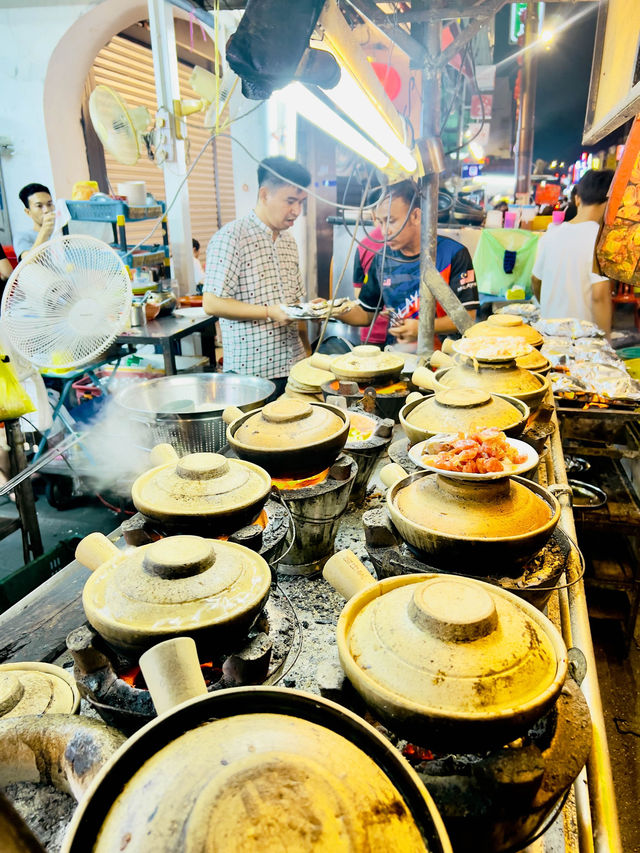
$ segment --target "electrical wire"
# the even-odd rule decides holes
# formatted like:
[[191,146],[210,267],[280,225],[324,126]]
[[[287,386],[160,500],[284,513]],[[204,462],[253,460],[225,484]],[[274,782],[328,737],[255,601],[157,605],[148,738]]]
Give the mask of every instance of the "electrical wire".
[[481,110],[481,119],[480,126],[476,133],[469,139],[460,145],[445,152],[445,156],[450,156],[451,154],[461,150],[472,143],[481,133],[486,122],[485,109],[484,104],[477,80],[476,66],[473,51],[470,51],[470,58],[472,66],[473,78],[472,76],[473,91],[479,98]]

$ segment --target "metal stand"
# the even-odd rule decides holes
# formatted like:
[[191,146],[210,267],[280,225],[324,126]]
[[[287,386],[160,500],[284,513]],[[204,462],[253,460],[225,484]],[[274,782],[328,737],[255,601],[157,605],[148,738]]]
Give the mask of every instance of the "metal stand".
[[[24,562],[27,563],[43,554],[43,548],[35,505],[35,500],[30,478],[26,478],[15,487],[16,505],[19,516],[19,523],[9,524],[0,529],[0,539],[4,537],[20,527],[22,535]],[[5,427],[7,442],[9,449],[10,469],[11,475],[15,476],[27,468],[27,462],[24,450],[24,436],[20,427],[19,419],[5,420]]]

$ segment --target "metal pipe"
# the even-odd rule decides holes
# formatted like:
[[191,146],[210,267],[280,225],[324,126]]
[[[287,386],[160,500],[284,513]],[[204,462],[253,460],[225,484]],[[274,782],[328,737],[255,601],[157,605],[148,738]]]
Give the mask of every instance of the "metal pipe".
[[[435,264],[437,245],[437,225],[439,177],[437,172],[433,172],[423,177],[421,200],[421,230],[419,312],[417,352],[426,359],[433,353],[434,345],[435,297],[428,284],[429,268],[429,259]],[[440,22],[412,26],[412,35],[423,39],[427,50],[428,59],[423,67],[422,82],[421,138],[427,140],[433,139],[439,135],[440,115],[440,70],[434,65],[440,52]],[[425,4],[415,4],[419,8]]]
[[537,79],[537,52],[533,44],[538,36],[538,20],[537,2],[529,0],[526,13],[524,54],[522,68],[520,105],[515,163],[516,193],[525,193],[530,194],[533,153],[535,104]]
[[[587,661],[587,674],[581,686],[590,710],[593,727],[593,745],[587,764],[587,781],[592,815],[588,815],[588,804],[583,796],[578,796],[579,789],[576,785],[576,801],[579,830],[592,826],[593,847],[583,848],[587,850],[592,849],[597,853],[622,853],[622,849],[609,752],[588,615],[584,584],[582,580],[567,589],[569,604],[571,628],[574,645],[581,649]],[[551,450],[554,467],[554,480],[560,484],[567,484],[560,433],[557,418],[554,412],[556,428],[551,437]],[[576,533],[572,510],[565,496],[559,499],[562,507],[560,525],[575,541]]]

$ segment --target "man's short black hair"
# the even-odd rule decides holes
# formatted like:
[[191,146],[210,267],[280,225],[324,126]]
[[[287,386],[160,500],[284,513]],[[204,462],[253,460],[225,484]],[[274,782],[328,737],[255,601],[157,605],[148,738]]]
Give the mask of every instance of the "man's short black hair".
[[38,183],[29,183],[22,188],[19,193],[19,197],[25,208],[29,208],[29,197],[37,193],[46,193],[51,196],[50,190],[45,185]]
[[590,170],[584,173],[576,187],[576,193],[584,205],[593,205],[602,204],[606,202],[610,185],[614,175],[614,171],[609,169],[602,170]]
[[200,243],[196,238],[192,238],[192,248],[197,252],[199,252],[200,248]]
[[388,197],[392,198],[402,198],[409,208],[409,212],[420,206],[420,193],[417,184],[411,180],[407,179],[388,186],[387,191],[381,201]]
[[258,166],[258,182],[259,188],[266,184],[275,187],[291,184],[303,188],[308,187],[311,182],[311,175],[305,167],[295,161],[282,156],[276,156],[263,159]]

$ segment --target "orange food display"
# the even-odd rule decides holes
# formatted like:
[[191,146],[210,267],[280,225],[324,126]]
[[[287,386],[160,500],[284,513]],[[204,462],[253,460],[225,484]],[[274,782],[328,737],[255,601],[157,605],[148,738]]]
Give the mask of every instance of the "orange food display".
[[495,428],[489,427],[470,434],[459,433],[440,442],[438,452],[434,454],[434,445],[430,443],[429,464],[444,471],[461,472],[475,474],[507,471],[526,461],[526,457],[510,446],[504,433]]
[[636,118],[626,143],[624,152],[619,164],[610,189],[608,205],[605,212],[604,225],[597,249],[597,257],[602,273],[611,279],[640,286],[640,120]]

